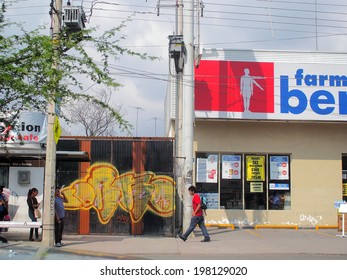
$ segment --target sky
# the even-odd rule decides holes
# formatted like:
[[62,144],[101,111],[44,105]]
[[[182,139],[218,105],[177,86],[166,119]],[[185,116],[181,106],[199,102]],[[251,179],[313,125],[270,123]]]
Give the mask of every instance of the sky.
[[[275,50],[296,50],[334,52],[346,52],[347,40],[347,2],[338,0],[327,1],[319,0],[288,1],[280,0],[204,0],[199,10],[196,4],[195,31],[195,45],[204,48],[250,49]],[[116,80],[123,85],[119,90],[115,92],[112,101],[115,106],[120,106],[125,119],[133,125],[132,135],[142,137],[165,136],[164,125],[164,103],[167,92],[169,71],[168,36],[175,34],[176,18],[176,0],[109,0],[103,1],[69,0],[73,6],[82,6],[87,16],[87,29],[97,26],[101,29],[107,29],[113,26],[117,26],[128,17],[132,15],[132,21],[127,23],[124,31],[127,37],[121,44],[126,47],[135,51],[148,54],[161,59],[156,61],[144,61],[138,58],[123,56],[111,65],[112,72]],[[45,25],[49,34],[50,19],[49,12],[49,7],[51,0],[4,0],[12,5],[7,8],[7,17],[13,21],[22,22],[27,30],[35,28],[40,25]],[[76,127],[64,127],[75,135],[83,135],[83,131]],[[66,6],[67,0],[62,1]]]

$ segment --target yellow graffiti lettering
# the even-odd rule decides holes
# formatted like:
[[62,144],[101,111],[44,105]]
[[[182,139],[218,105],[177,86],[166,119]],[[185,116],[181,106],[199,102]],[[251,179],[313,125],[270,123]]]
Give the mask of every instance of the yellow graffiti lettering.
[[169,217],[173,215],[175,207],[174,201],[175,195],[175,184],[173,179],[168,176],[156,176],[155,173],[148,171],[140,173],[130,172],[119,174],[118,170],[112,165],[108,163],[95,163],[87,171],[87,175],[82,179],[76,180],[62,190],[67,197],[69,202],[64,205],[67,210],[88,210],[92,208],[97,212],[99,220],[103,224],[107,224],[113,216],[118,206],[130,214],[131,220],[135,223],[140,221],[145,213],[149,211],[163,217]]

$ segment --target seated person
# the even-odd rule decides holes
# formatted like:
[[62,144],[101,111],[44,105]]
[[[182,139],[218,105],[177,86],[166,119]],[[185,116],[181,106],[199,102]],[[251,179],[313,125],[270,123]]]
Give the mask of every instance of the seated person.
[[279,209],[283,209],[284,199],[284,195],[279,193],[280,192],[276,192],[276,193],[271,195],[269,198],[270,205],[270,209],[279,210]]

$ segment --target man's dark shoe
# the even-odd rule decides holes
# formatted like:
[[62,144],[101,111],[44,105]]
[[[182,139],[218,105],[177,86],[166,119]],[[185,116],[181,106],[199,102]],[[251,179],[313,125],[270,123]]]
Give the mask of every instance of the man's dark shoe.
[[206,238],[201,241],[202,242],[210,242],[210,238]]
[[177,235],[180,236],[178,237],[184,241],[186,241],[188,239],[186,238],[181,234]]

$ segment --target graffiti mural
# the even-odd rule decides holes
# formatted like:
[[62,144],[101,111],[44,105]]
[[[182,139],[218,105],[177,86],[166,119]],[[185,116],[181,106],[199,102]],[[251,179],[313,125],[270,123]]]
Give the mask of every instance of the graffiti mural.
[[139,222],[148,210],[159,216],[164,217],[172,217],[175,209],[175,197],[174,192],[175,182],[171,177],[158,175],[150,171],[146,171],[141,173],[129,172],[119,174],[118,170],[112,164],[106,163],[96,163],[88,168],[86,176],[82,179],[77,179],[68,186],[62,189],[68,199],[68,203],[64,205],[66,210],[84,210],[95,209],[102,224],[107,224],[110,220],[118,207],[129,213],[133,223]]

